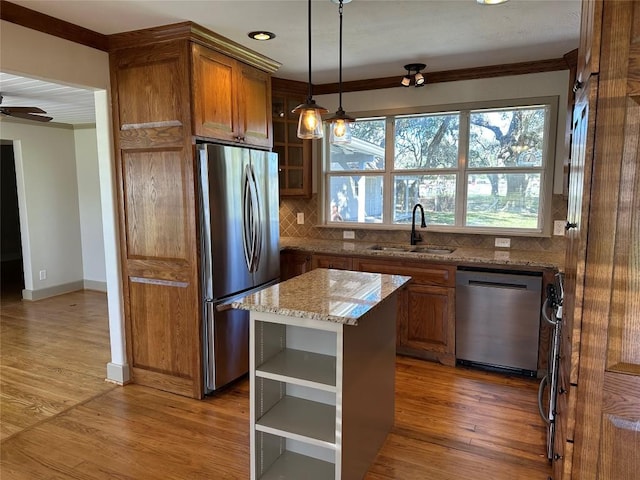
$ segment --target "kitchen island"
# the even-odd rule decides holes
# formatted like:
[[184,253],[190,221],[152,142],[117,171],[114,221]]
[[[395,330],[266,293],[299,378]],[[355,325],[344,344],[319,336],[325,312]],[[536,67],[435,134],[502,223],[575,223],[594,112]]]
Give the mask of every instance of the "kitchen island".
[[323,269],[317,269],[233,302],[231,307],[250,311],[250,415],[251,479],[359,479],[363,477],[393,424],[394,411],[396,306],[396,294],[411,278],[405,276]]

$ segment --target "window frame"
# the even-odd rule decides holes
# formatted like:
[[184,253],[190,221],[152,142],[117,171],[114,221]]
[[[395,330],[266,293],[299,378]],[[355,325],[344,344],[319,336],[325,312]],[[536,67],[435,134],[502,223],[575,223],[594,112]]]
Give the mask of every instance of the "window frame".
[[[543,237],[550,237],[552,230],[552,209],[553,183],[555,171],[559,96],[546,96],[440,105],[351,113],[357,119],[385,118],[385,170],[366,170],[330,171],[329,144],[328,134],[321,143],[320,179],[318,197],[318,216],[321,227],[348,229],[395,230],[410,230],[410,224],[393,224],[393,179],[395,175],[456,174],[455,225],[427,224],[426,231],[450,233]],[[549,107],[545,137],[544,153],[540,169],[539,228],[513,228],[464,225],[467,206],[468,175],[472,173],[514,173],[531,172],[532,168],[508,167],[469,168],[467,163],[470,141],[470,113],[477,110],[518,108],[544,106]],[[406,169],[396,170],[394,157],[395,120],[396,116],[460,112],[458,162],[456,168]],[[383,177],[383,219],[381,223],[364,223],[348,221],[331,221],[327,216],[330,207],[329,184],[331,176],[344,175],[378,175]],[[324,132],[328,133],[327,125]]]

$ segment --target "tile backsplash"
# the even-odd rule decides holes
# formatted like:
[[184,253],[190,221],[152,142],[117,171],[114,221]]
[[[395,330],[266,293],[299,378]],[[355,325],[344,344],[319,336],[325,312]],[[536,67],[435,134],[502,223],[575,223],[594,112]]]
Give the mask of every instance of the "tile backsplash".
[[[309,199],[281,199],[280,204],[280,234],[284,237],[298,237],[332,240],[342,240],[343,228],[319,228],[315,226],[318,221],[317,195]],[[430,244],[462,247],[493,248],[496,235],[439,233],[422,231],[424,242]],[[526,250],[565,251],[565,238],[561,236],[553,236],[549,238],[510,236],[511,242],[511,249]],[[377,243],[406,243],[409,239],[409,231],[385,230],[363,230],[354,229],[356,240]],[[554,195],[552,203],[554,220],[566,220],[567,208],[566,199],[561,195]],[[298,225],[296,215],[300,212],[304,213],[304,224]]]

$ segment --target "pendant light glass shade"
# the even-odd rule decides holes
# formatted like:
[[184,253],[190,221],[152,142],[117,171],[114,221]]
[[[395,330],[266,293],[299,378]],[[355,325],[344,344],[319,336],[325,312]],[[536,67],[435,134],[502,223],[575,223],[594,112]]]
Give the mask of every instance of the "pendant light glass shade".
[[[340,110],[331,118],[330,133],[330,142],[334,144],[346,144],[351,142],[352,138],[352,134],[351,123],[355,121],[354,119],[345,114],[345,112]],[[340,112],[344,115],[339,116]]]
[[308,84],[308,96],[305,103],[299,105],[291,111],[292,113],[300,115],[298,124],[297,137],[303,139],[319,139],[323,137],[323,132],[321,114],[327,113],[328,110],[316,104],[312,97],[312,80],[311,76],[312,66],[311,55],[312,51],[311,42],[311,0],[308,0],[308,73],[309,77]]
[[329,111],[315,104],[315,101],[311,100],[310,102],[297,106],[292,113],[300,113],[297,131],[297,137],[303,139],[317,139],[323,137],[322,121],[321,114]]
[[334,115],[326,119],[327,122],[331,122],[330,129],[330,142],[333,144],[346,144],[351,142],[352,137],[351,124],[355,119],[346,114],[342,106],[342,55],[343,21],[343,3],[349,3],[343,0],[339,0],[339,17],[340,21],[339,26],[339,108]]

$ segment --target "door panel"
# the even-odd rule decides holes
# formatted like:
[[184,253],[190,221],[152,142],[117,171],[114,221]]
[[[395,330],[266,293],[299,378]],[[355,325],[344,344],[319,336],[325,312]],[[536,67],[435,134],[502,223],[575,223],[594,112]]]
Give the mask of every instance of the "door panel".
[[257,286],[280,277],[279,228],[278,165],[278,159],[276,154],[253,150],[250,152],[251,158],[251,165],[257,181],[258,204],[260,211],[260,240],[262,244],[257,269],[254,273],[254,285]]
[[248,151],[240,148],[215,145],[206,145],[201,157],[206,163],[207,168],[202,173],[209,181],[202,186],[207,190],[208,197],[211,243],[213,298],[219,299],[239,291],[253,287],[253,278],[248,269],[243,246],[243,198],[241,194],[243,190],[243,177],[245,169],[249,165]]

